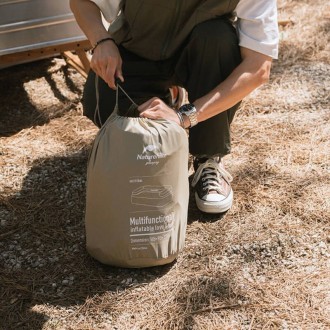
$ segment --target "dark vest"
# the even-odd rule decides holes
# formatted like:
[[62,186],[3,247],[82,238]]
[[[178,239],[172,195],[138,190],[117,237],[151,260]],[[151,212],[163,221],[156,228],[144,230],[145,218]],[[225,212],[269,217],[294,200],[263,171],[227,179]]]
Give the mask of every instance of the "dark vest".
[[239,0],[126,0],[124,5],[121,26],[121,28],[114,32],[110,26],[110,31],[117,43],[122,45],[130,51],[145,58],[153,60],[162,60],[171,57],[180,47],[196,25],[205,21],[226,15],[231,14],[238,4]]

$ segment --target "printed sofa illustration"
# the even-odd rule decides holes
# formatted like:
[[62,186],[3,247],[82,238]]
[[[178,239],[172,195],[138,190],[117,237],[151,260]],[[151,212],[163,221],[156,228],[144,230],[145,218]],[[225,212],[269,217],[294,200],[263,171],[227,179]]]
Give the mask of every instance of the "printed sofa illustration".
[[160,208],[168,205],[173,200],[172,195],[172,186],[157,186],[145,185],[147,186],[142,186],[136,189],[132,192],[131,199],[131,203],[137,205]]

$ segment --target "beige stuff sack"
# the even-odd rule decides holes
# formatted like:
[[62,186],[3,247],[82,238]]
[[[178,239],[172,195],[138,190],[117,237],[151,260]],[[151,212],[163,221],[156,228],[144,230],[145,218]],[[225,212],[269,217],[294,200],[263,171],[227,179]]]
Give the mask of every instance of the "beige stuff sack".
[[[88,163],[86,209],[85,218],[87,249],[91,256],[103,263],[116,266],[134,268],[155,266],[170,263],[175,259],[184,246],[189,195],[188,174],[188,139],[185,130],[172,121],[162,120],[153,120],[137,117],[124,117],[118,115],[118,92],[119,88],[128,96],[118,84],[117,91],[117,100],[115,110],[99,131],[94,142]],[[131,100],[134,108],[138,106]]]

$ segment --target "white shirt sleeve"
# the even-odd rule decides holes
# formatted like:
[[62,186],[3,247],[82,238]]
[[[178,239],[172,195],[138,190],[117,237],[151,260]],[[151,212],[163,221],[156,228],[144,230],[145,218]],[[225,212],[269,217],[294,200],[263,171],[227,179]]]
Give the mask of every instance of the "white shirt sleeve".
[[114,21],[117,17],[122,5],[122,0],[89,0],[95,3],[100,9],[105,19],[110,23]]
[[261,53],[276,59],[278,58],[278,48],[279,38],[277,16],[277,7],[276,0],[240,0],[235,10],[237,17],[237,28],[239,39],[239,45]]

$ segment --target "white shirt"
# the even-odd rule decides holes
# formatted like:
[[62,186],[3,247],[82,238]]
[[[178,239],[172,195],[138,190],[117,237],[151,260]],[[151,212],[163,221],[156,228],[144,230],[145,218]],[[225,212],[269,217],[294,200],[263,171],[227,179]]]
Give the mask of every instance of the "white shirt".
[[279,39],[277,15],[277,7],[276,0],[240,0],[235,10],[237,17],[237,29],[239,37],[239,45],[253,50],[269,56],[276,59],[278,58],[278,45]]
[[[256,51],[276,59],[278,58],[278,48],[279,38],[277,16],[277,5],[276,0],[240,0],[234,12],[237,17],[237,21],[236,25],[238,33],[240,46]],[[94,2],[100,9],[105,19],[109,22],[111,22],[115,20],[121,8],[121,5],[124,0],[89,0]]]

